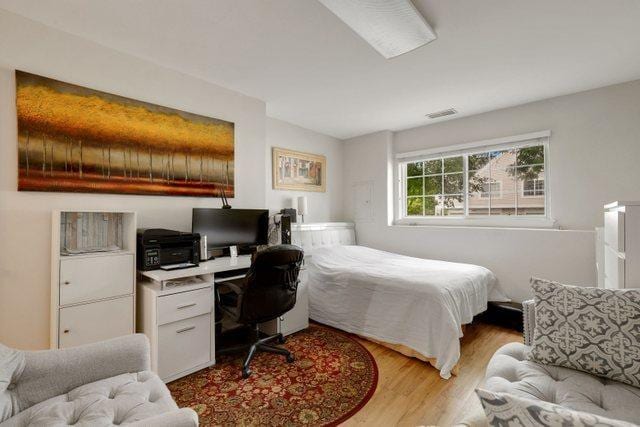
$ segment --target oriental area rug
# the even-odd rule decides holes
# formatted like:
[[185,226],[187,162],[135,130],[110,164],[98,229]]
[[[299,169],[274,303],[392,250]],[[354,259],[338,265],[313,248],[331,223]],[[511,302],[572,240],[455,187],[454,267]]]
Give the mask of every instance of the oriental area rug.
[[247,379],[241,379],[241,366],[244,354],[219,357],[216,365],[167,384],[179,407],[191,407],[198,413],[201,426],[335,426],[357,413],[373,395],[378,382],[378,370],[374,358],[363,346],[350,336],[334,329],[312,323],[308,329],[289,336],[284,346],[295,356],[295,362],[289,365],[281,355],[259,352],[251,363],[252,375]]

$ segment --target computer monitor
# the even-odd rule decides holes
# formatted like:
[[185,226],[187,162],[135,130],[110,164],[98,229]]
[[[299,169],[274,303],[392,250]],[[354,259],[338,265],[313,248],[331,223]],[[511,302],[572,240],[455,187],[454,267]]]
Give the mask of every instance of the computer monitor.
[[233,245],[245,248],[260,245],[266,245],[268,241],[268,210],[256,209],[225,209],[193,208],[192,219],[192,232],[207,236],[207,248],[210,250],[226,248]]

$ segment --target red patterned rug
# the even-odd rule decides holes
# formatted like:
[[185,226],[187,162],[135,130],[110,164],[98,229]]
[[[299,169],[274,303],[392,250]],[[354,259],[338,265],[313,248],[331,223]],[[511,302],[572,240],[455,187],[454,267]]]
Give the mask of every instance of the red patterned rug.
[[372,355],[360,344],[348,335],[327,327],[313,324],[307,329],[288,337],[284,346],[294,354],[296,361],[292,364],[286,363],[283,356],[260,352],[251,363],[252,375],[246,380],[241,378],[242,355],[221,357],[215,366],[197,372],[168,384],[171,392],[179,407],[191,407],[198,413],[201,426],[334,426],[344,421],[359,411],[373,395],[378,382],[378,369]]

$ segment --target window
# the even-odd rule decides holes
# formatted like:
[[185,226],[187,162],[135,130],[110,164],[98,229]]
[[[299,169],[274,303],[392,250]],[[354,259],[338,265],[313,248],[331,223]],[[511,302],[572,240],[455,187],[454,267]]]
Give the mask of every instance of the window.
[[521,139],[507,143],[476,146],[443,153],[409,154],[411,160],[400,160],[401,192],[400,217],[411,218],[456,217],[460,218],[538,216],[546,217],[547,195],[545,191],[545,181],[547,171],[545,159],[548,133],[545,137]]
[[407,216],[429,216],[459,214],[463,201],[464,185],[463,156],[440,158],[407,164],[406,192],[407,196]]
[[501,182],[497,181],[492,181],[494,182],[487,182],[483,184],[482,188],[482,192],[480,193],[480,197],[483,198],[489,198],[491,193],[495,194],[499,194],[501,193],[501,189],[502,187]]
[[544,179],[534,178],[536,179],[529,179],[524,181],[523,186],[523,190],[522,194],[526,197],[543,197],[545,193],[544,192]]

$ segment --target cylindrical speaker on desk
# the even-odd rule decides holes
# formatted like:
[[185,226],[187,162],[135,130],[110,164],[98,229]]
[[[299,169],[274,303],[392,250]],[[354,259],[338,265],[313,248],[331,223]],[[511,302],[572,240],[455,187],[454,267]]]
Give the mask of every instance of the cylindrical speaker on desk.
[[200,260],[203,261],[207,261],[208,259],[207,239],[207,235],[203,234],[202,233],[200,240]]

